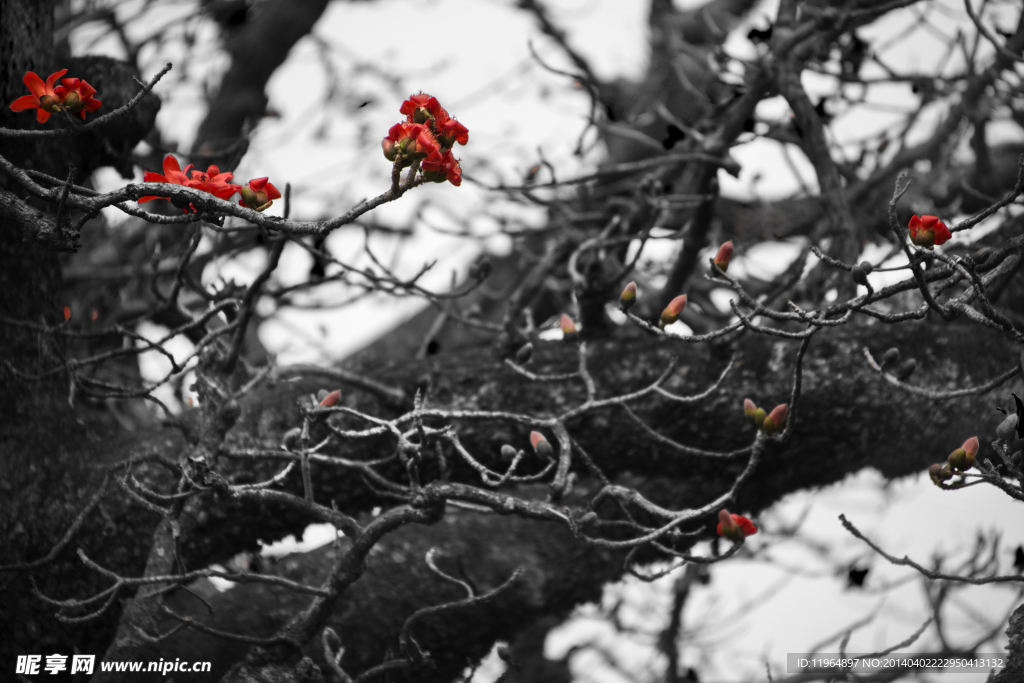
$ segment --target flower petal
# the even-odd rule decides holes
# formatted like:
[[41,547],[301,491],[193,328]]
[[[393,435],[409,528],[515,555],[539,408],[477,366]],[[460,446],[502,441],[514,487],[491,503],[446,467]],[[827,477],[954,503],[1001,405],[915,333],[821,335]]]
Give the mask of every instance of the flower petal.
[[34,95],[26,95],[21,97],[20,97],[10,104],[10,109],[15,112],[18,112],[33,108],[37,108],[39,105],[39,99]]
[[23,78],[23,82],[28,89],[38,98],[40,98],[47,94],[45,85],[41,78],[34,72],[27,72]]
[[167,155],[163,162],[163,168],[166,176],[167,175],[172,172],[180,174],[181,172],[179,163],[173,155]]
[[46,94],[54,94],[53,87],[57,80],[67,73],[68,69],[64,69],[50,75],[47,79],[45,85],[46,90]]
[[42,107],[37,109],[37,121],[40,123],[45,123],[50,117],[50,113],[45,111]]

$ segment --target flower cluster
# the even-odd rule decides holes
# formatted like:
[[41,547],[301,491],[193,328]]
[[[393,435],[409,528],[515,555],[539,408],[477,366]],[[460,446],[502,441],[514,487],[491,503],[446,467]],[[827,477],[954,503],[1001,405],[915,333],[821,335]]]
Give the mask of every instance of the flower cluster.
[[915,245],[928,249],[932,249],[933,245],[940,245],[951,239],[951,233],[945,225],[937,216],[925,215],[920,217],[915,214],[910,220],[908,226],[911,240]]
[[769,414],[762,408],[757,407],[750,399],[744,399],[744,412],[746,416],[752,419],[756,426],[764,432],[769,435],[776,433],[784,429],[788,416],[788,406],[785,404],[778,404]]
[[736,542],[742,542],[746,536],[757,534],[757,528],[751,520],[741,515],[729,513],[726,509],[719,510],[719,522],[717,526],[717,534]]
[[443,182],[448,181],[457,186],[461,185],[461,167],[450,151],[456,143],[463,145],[468,144],[468,129],[448,114],[435,97],[420,92],[402,103],[399,112],[406,116],[406,121],[395,124],[382,141],[383,155],[392,163],[400,158],[401,167],[407,167],[418,161],[424,178],[433,182]]
[[[224,200],[230,199],[235,193],[239,193],[242,198],[239,204],[260,212],[272,205],[273,200],[281,197],[280,192],[264,177],[251,180],[246,186],[230,183],[233,178],[233,172],[221,172],[218,166],[214,165],[209,166],[206,172],[195,170],[191,164],[182,171],[176,158],[172,155],[166,155],[163,164],[163,174],[147,171],[144,175],[144,181],[175,184],[210,193]],[[143,196],[138,199],[138,203],[144,203],[157,199],[167,199],[187,213],[197,211],[191,203],[186,206],[177,204],[171,197]]]
[[27,72],[22,81],[32,94],[20,97],[10,104],[10,108],[14,113],[36,108],[36,118],[39,123],[45,123],[53,113],[64,111],[77,115],[84,120],[87,112],[92,113],[101,106],[101,102],[93,98],[97,91],[84,80],[77,78],[64,78],[59,86],[55,83],[69,70],[64,69],[50,75],[45,82],[34,72]]
[[[945,464],[940,463],[934,464],[929,468],[929,475],[934,484],[944,489],[953,489],[962,487],[965,483],[963,473],[975,466],[976,458],[979,448],[979,439],[975,436],[966,440],[961,446],[950,453]],[[960,477],[957,481],[948,483],[956,474]]]

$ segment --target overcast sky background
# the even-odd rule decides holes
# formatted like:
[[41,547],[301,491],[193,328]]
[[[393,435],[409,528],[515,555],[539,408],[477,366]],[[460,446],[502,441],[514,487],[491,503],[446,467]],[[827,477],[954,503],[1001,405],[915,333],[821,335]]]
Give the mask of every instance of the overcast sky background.
[[[501,253],[512,247],[492,217],[497,210],[528,225],[542,225],[545,213],[498,198],[481,184],[517,183],[537,161],[538,146],[563,179],[592,170],[603,156],[599,145],[581,159],[572,154],[589,108],[589,98],[564,78],[547,73],[529,56],[530,41],[544,60],[560,68],[569,66],[562,54],[510,0],[381,0],[370,3],[334,2],[313,32],[299,43],[268,85],[274,116],[260,121],[248,154],[235,171],[237,183],[267,174],[278,187],[293,183],[293,218],[332,216],[388,188],[390,167],[378,147],[405,97],[420,90],[432,94],[470,130],[470,145],[457,149],[467,179],[460,188],[433,183],[375,211],[371,218],[396,225],[409,220],[422,201],[431,203],[407,241],[373,237],[376,253],[393,257],[399,272],[415,272],[424,261],[439,259],[424,285],[440,290],[476,256],[482,244],[436,231],[468,227],[490,251]],[[771,662],[775,676],[783,675],[786,652],[801,652],[873,613],[874,620],[854,633],[847,651],[868,652],[901,642],[919,627],[928,613],[919,580],[887,593],[874,590],[914,574],[888,565],[843,530],[836,517],[842,512],[883,547],[926,563],[936,550],[963,556],[978,531],[1002,533],[1002,565],[1010,571],[1013,548],[1024,541],[1019,506],[987,486],[947,493],[932,486],[926,474],[887,485],[870,470],[826,490],[795,494],[758,519],[764,532],[747,540],[751,549],[769,545],[776,562],[734,560],[714,566],[712,584],[695,589],[684,615],[683,664],[697,668],[703,681],[764,681],[764,662]],[[157,122],[167,139],[187,153],[205,111],[203,88],[217,84],[228,65],[214,27],[197,18],[194,1],[159,5],[129,25],[133,35],[143,36],[173,20],[185,22],[167,45],[141,53],[147,79],[168,60],[176,66],[157,88],[164,102]],[[421,302],[372,297],[346,308],[287,314],[264,324],[260,337],[281,363],[338,361],[419,310]],[[602,78],[635,78],[645,70],[647,2],[615,0],[547,0],[554,17]],[[885,58],[896,67],[927,69],[942,51],[942,35],[952,35],[967,22],[961,3],[933,2],[935,30],[915,27],[911,10],[894,12],[883,24],[860,30],[860,36],[887,44]],[[799,187],[776,144],[757,141],[732,149],[744,168],[738,180],[720,173],[723,192],[735,197],[779,197]],[[549,637],[548,656],[562,656],[572,645],[592,640],[609,646],[635,671],[662,671],[653,638],[624,639],[582,607],[577,617]],[[918,101],[907,87],[872,87],[867,106],[838,114],[833,124],[834,142],[843,146],[894,126]],[[625,623],[657,633],[666,621],[674,575],[650,586],[632,580],[607,588],[605,604],[626,598]],[[973,635],[982,631],[976,620],[1006,613],[1020,599],[1007,587],[971,587],[958,594],[962,612],[948,614],[952,634]],[[804,543],[774,539],[771,532],[807,513],[802,536],[834,548],[841,559],[871,567],[866,591],[846,590],[846,580]],[[800,245],[775,245],[752,248],[733,266],[766,275],[783,270]],[[212,265],[203,278],[249,282],[262,264],[260,254]],[[97,26],[86,25],[71,34],[75,51],[123,55],[116,40],[98,37]],[[362,231],[341,229],[328,240],[335,255],[361,266]],[[288,248],[276,274],[285,285],[305,279],[311,261],[304,251]],[[624,682],[596,656],[584,653],[573,660],[574,671],[584,680]],[[753,58],[757,50],[746,38],[749,23],[733,31],[725,47],[734,56]],[[277,544],[270,552],[279,553],[326,543],[331,530],[312,526],[302,544]],[[805,84],[813,97],[833,91],[833,80],[805,73]],[[764,120],[788,116],[786,104],[777,98],[757,110]],[[806,185],[816,187],[811,166],[798,151],[792,155]],[[492,655],[474,681],[494,681],[502,668]],[[999,416],[993,409],[991,425],[978,425],[984,456]],[[915,135],[922,136],[941,114],[941,106],[927,110]],[[767,1],[751,17],[763,29],[777,4]],[[143,364],[148,377],[163,374],[162,358],[155,354]],[[117,2],[119,17],[136,16],[143,2]],[[669,258],[678,243],[653,244],[650,254]],[[102,189],[124,181],[111,171],[95,178]],[[435,40],[398,39],[399,25]],[[910,650],[937,647],[932,630]],[[350,294],[340,284],[323,299],[342,301]],[[180,339],[172,350],[185,357],[191,348]],[[884,251],[870,246],[864,257],[877,259]],[[983,681],[980,675],[958,675],[955,681]],[[191,46],[181,39],[187,28],[196,34]],[[871,275],[876,286],[886,282],[886,273]],[[332,86],[344,92],[344,98],[328,98]],[[1005,138],[1007,131],[995,125],[993,139]],[[1004,637],[985,650],[1004,649]],[[879,69],[865,68],[864,76],[880,75]]]

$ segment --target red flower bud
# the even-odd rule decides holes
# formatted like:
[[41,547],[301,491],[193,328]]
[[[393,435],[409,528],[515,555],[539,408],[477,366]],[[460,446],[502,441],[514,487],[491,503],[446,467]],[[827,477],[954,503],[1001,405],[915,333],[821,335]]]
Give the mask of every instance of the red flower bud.
[[548,460],[553,457],[553,449],[551,445],[540,432],[532,431],[530,434],[530,441],[537,455]]
[[329,393],[320,401],[319,405],[323,407],[331,407],[335,405],[339,402],[341,394],[340,388]]
[[960,472],[968,470],[975,466],[979,443],[976,436],[970,438],[963,443],[961,447],[954,450],[948,457],[948,467],[955,472]]
[[637,291],[635,282],[631,281],[626,286],[620,295],[619,303],[620,305],[620,309],[624,312],[628,311],[636,302]]
[[687,295],[683,294],[674,298],[663,311],[660,318],[660,327],[662,328],[675,322],[685,307],[687,302]]
[[65,321],[69,320],[71,316],[71,310],[69,306],[65,305],[63,309],[63,313]]
[[769,435],[783,430],[786,421],[788,416],[788,406],[785,404],[780,404],[773,409],[764,419],[761,427],[764,432]]
[[908,226],[911,240],[915,245],[929,249],[936,245],[940,245],[951,239],[951,234],[946,226],[937,216],[927,215],[919,217],[915,214],[910,220]]
[[748,418],[753,418],[755,414],[758,409],[756,405],[749,399],[744,399],[743,408],[744,406],[744,413]]
[[561,317],[559,322],[560,328],[563,333],[563,339],[567,341],[574,341],[578,333],[578,329],[572,319],[568,315],[564,314]]
[[719,511],[719,522],[716,529],[719,536],[725,537],[736,542],[742,542],[746,536],[757,534],[757,528],[749,519],[741,515],[730,513],[724,509]]
[[714,264],[723,272],[726,272],[734,251],[733,242],[730,240],[721,245],[719,250],[714,260]]

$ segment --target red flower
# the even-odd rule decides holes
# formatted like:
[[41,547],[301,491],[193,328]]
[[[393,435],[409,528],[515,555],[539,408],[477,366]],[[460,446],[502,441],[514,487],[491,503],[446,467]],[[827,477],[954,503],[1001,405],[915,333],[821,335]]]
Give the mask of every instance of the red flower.
[[717,534],[734,541],[741,541],[747,536],[753,535],[757,533],[757,527],[747,518],[741,515],[733,514],[724,509],[719,512],[720,523],[717,526]]
[[423,124],[431,117],[435,117],[436,125],[439,129],[448,119],[448,113],[439,103],[436,98],[424,93],[410,96],[400,107],[400,113],[407,116],[409,122]]
[[423,176],[428,180],[435,182],[442,182],[446,180],[458,187],[461,183],[461,168],[458,161],[453,156],[450,150],[446,151],[442,154],[435,148],[422,163]]
[[926,215],[919,217],[915,214],[909,221],[909,228],[911,240],[915,245],[930,249],[935,245],[940,245],[951,239],[951,234],[943,222],[937,216]]
[[255,210],[261,212],[273,204],[273,200],[281,198],[281,194],[273,184],[268,182],[268,178],[264,177],[251,180],[246,186],[240,188],[239,193],[242,198],[239,202],[239,204]]
[[403,154],[404,165],[410,165],[414,159],[422,159],[435,151],[439,152],[439,146],[437,141],[427,128],[420,123],[396,123],[389,131],[389,135],[382,140],[382,146],[385,157],[390,161],[394,161],[399,151]]
[[468,144],[468,130],[465,126],[454,119],[449,119],[439,128],[443,141],[445,147],[452,147],[456,143],[464,145]]
[[[173,155],[166,155],[163,164],[164,175],[153,172],[144,172],[144,182],[159,182],[176,184],[211,193],[222,199],[227,199],[241,189],[239,185],[227,183],[233,178],[233,174],[229,172],[221,173],[217,165],[211,165],[206,173],[193,171],[193,166],[189,165],[183,172],[180,168],[179,163]],[[171,197],[145,196],[137,200],[139,204],[158,199],[164,199],[171,200]],[[195,209],[190,203],[188,207],[182,207],[187,214],[190,208],[194,213]]]
[[86,117],[86,112],[91,113],[97,110],[102,103],[92,97],[97,91],[85,81],[77,78],[66,78],[62,80],[63,85],[55,87],[55,92],[61,99],[64,108],[71,113],[79,115],[84,121]]
[[[222,173],[217,165],[210,165],[206,173],[192,170],[191,177],[186,184],[190,187],[210,193],[222,199],[226,200],[240,190],[242,186],[228,183],[233,177],[233,172],[226,172]],[[191,165],[184,170],[187,172],[192,169]]]
[[579,332],[573,320],[566,314],[562,314],[559,322],[560,328],[564,335],[570,335]]
[[34,72],[27,72],[23,78],[23,82],[32,94],[23,96],[11,103],[10,108],[13,112],[18,112],[33,108],[37,109],[36,115],[38,123],[45,123],[52,113],[60,110],[63,98],[54,91],[54,82],[68,72],[66,68],[49,76],[45,82]]

